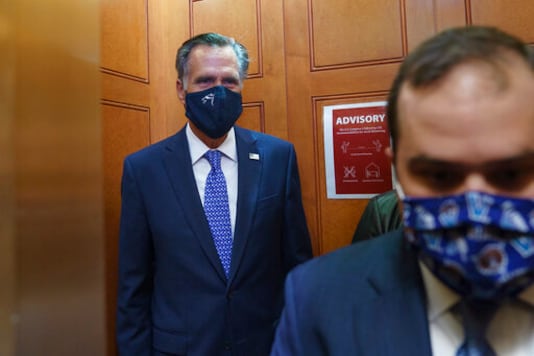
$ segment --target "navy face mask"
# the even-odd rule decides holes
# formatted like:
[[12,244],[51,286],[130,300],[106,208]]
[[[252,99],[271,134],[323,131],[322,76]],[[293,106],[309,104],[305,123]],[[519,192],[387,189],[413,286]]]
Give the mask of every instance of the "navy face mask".
[[185,97],[186,107],[186,115],[196,127],[212,139],[220,138],[228,132],[242,113],[242,95],[232,91],[223,86],[216,86],[199,92],[187,93]]
[[461,295],[482,299],[498,300],[517,294],[534,282],[534,199],[525,199],[487,194],[482,192],[469,191],[464,194],[434,198],[403,198],[405,237],[419,249],[420,258],[434,273],[442,281]]

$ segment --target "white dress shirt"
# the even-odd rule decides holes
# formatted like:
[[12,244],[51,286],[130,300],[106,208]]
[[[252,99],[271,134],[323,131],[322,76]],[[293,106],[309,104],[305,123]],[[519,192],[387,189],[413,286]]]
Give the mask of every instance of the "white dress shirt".
[[[226,180],[232,229],[232,239],[235,230],[238,182],[238,167],[236,143],[234,128],[231,128],[225,140],[217,149],[222,153],[221,158],[221,168],[224,174]],[[203,155],[211,149],[203,143],[193,132],[188,123],[186,127],[186,135],[190,151],[193,171],[195,177],[196,183],[202,204],[204,207],[204,196],[206,180],[208,174],[211,169],[210,163]]]
[[[520,294],[517,301],[506,303],[500,307],[489,326],[486,336],[498,356],[534,356],[534,285],[530,287]],[[450,310],[459,302],[461,297],[441,282],[424,264],[420,263],[421,268],[428,299],[428,306],[427,306],[433,355],[438,356],[454,356],[464,339],[462,323],[458,315]]]

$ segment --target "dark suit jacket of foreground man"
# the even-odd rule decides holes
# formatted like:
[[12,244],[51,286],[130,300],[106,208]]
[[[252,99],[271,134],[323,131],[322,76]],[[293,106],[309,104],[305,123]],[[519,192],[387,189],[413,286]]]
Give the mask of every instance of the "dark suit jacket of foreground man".
[[393,355],[432,355],[431,350],[425,299],[425,291],[417,259],[411,247],[406,244],[400,229],[374,239],[363,241],[313,260],[295,268],[286,281],[287,311],[283,315],[271,356],[301,355],[312,356],[356,355],[360,356]]
[[295,151],[291,144],[271,136],[235,127],[238,162],[238,198],[231,270],[227,281],[215,247],[196,186],[186,135],[184,128],[174,136],[148,147],[126,158],[124,165],[120,252],[122,257],[119,263],[120,277],[117,334],[124,355],[182,354],[207,356],[218,355],[265,355],[269,353],[276,324],[281,312],[283,301],[283,282],[288,270],[312,256],[302,204]]

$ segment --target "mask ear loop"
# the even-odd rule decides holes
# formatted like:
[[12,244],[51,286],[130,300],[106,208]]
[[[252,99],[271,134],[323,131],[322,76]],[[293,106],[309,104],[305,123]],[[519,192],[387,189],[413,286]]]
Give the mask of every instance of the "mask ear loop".
[[399,181],[398,181],[395,167],[393,165],[392,170],[394,187],[398,198],[398,202],[397,202],[399,209],[401,220],[403,223],[404,221],[404,210],[403,201],[406,197],[406,196],[402,187]]
[[392,172],[394,179],[394,186],[396,191],[399,198],[399,200],[403,200],[406,197],[401,185],[397,178],[396,171],[394,167],[393,166]]
[[[393,181],[393,186],[397,193],[399,200],[402,200],[406,198],[405,194],[397,177],[396,168],[394,163],[392,161],[391,165],[391,169]],[[390,150],[392,149],[393,145],[391,137],[390,138]]]

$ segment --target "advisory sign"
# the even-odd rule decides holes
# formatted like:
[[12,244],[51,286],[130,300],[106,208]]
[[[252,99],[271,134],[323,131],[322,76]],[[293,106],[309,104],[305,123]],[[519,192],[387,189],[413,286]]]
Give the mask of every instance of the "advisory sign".
[[329,106],[324,107],[323,114],[326,179],[327,183],[327,198],[337,199],[370,198],[377,194],[392,189],[393,183],[391,164],[383,149],[390,146],[390,137],[386,117],[386,101],[375,102]]

